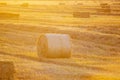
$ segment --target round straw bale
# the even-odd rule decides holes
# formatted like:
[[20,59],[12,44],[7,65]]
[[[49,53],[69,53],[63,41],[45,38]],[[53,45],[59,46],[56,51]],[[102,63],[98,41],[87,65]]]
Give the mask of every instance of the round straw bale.
[[88,12],[73,12],[73,17],[78,18],[90,18],[90,13]]
[[69,58],[71,55],[71,47],[70,36],[66,34],[44,34],[40,35],[40,36],[38,40],[37,48],[38,54],[40,57],[53,58]]
[[0,80],[14,80],[14,74],[15,72],[14,67],[14,63],[10,61],[0,61]]
[[21,7],[28,7],[29,5],[29,3],[25,3],[21,4]]

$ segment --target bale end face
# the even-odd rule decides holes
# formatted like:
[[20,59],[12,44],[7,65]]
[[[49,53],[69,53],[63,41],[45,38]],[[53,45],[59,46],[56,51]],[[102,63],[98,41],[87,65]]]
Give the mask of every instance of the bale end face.
[[40,57],[53,58],[67,58],[71,57],[71,44],[69,35],[63,34],[45,34],[41,35],[38,41],[37,48],[38,54]]
[[0,61],[0,80],[14,80],[14,72],[15,74],[14,66],[13,62]]

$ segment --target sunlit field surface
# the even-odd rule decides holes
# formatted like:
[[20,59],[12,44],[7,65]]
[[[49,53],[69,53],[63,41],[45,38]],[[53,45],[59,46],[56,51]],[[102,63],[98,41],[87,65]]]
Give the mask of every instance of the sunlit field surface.
[[[50,0],[43,0],[45,1],[39,0],[0,0],[0,61],[12,61],[15,67],[15,71],[14,80],[120,80],[120,0]],[[41,33],[55,33],[68,34],[71,36],[72,46],[72,57],[63,59],[41,59],[38,57],[36,48],[37,42],[36,42],[38,38]]]

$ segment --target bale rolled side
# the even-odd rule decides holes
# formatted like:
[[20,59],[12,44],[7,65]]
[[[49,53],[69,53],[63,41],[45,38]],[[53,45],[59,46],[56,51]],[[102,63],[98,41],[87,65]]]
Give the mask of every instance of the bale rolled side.
[[40,35],[37,46],[38,55],[41,57],[54,58],[67,58],[71,56],[71,44],[69,35],[63,34],[43,34],[41,35]]

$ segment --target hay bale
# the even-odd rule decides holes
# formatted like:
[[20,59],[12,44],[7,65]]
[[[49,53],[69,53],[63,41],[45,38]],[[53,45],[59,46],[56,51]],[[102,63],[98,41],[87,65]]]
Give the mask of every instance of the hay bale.
[[71,55],[71,46],[70,39],[69,35],[65,34],[42,34],[38,40],[37,49],[39,57],[54,58],[69,58]]
[[19,19],[20,14],[19,16],[19,14],[9,13],[4,12],[0,12],[0,19]]
[[97,9],[98,14],[99,13],[106,14],[110,14],[111,13],[111,9]]
[[25,3],[21,4],[21,7],[28,7],[29,5],[29,3]]
[[113,2],[115,3],[111,3],[114,5],[120,6],[120,2]]
[[107,3],[102,3],[100,4],[101,8],[97,9],[97,12],[101,14],[105,14],[106,15],[111,14],[111,6]]
[[112,4],[111,5],[112,10],[113,9],[117,9],[120,10],[120,3],[114,3]]
[[88,12],[74,12],[73,15],[73,17],[78,18],[90,18],[90,13]]
[[102,3],[100,4],[101,8],[108,8],[106,9],[110,8],[110,5],[108,3]]
[[77,3],[78,6],[83,5],[83,3]]
[[59,5],[65,5],[65,3],[61,3],[63,2],[59,3]]
[[0,3],[0,6],[6,6],[8,4],[6,3]]
[[15,74],[14,66],[13,62],[10,62],[0,61],[0,80],[14,80],[14,72]]

